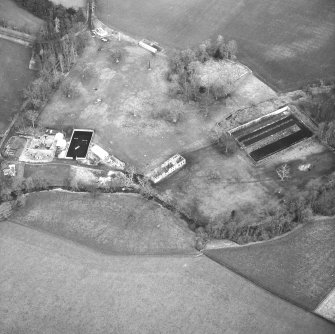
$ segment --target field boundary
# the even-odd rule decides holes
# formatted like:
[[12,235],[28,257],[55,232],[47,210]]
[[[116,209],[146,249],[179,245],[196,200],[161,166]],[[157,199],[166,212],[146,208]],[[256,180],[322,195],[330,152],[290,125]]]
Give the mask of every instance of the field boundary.
[[18,31],[6,28],[0,27],[0,38],[1,38],[20,44],[25,46],[32,47],[35,40],[35,37],[31,35]]
[[10,218],[4,221],[5,222],[16,225],[44,234],[46,234],[60,240],[70,243],[74,244],[77,246],[98,254],[102,254],[105,256],[111,256],[134,257],[155,257],[159,258],[164,257],[197,257],[200,253],[202,256],[202,253],[196,250],[196,248],[194,252],[175,252],[163,253],[166,251],[164,250],[160,253],[138,253],[140,254],[135,253],[117,252],[109,253],[103,252],[79,242],[75,241],[75,240],[60,236],[59,234],[55,234],[42,229],[37,228],[22,224],[12,221]]
[[[321,301],[317,306],[314,311],[315,313],[320,315],[328,320],[329,320],[335,324],[335,309],[332,316],[331,311],[329,312],[327,312],[327,308],[324,311],[323,307],[326,305],[327,306],[327,302],[333,300],[333,305],[335,301],[335,287],[332,287],[328,292],[327,294]],[[330,316],[329,314],[330,312]]]
[[1,153],[2,147],[8,136],[12,128],[17,120],[17,119],[22,111],[23,111],[26,106],[28,102],[29,101],[25,101],[21,106],[19,111],[15,114],[11,122],[6,130],[2,136],[2,138],[0,142],[0,156],[1,158]]
[[262,289],[271,295],[281,299],[286,302],[307,312],[313,314],[318,317],[332,324],[333,324],[333,322],[319,314],[315,313],[314,310],[312,310],[297,302],[293,300],[290,300],[286,297],[281,294],[273,292],[272,291],[261,284],[248,277],[242,273],[240,271],[225,263],[221,263],[207,254],[209,250],[204,250],[203,253],[206,256],[211,260],[221,266],[222,266],[230,271],[235,274],[257,287]]

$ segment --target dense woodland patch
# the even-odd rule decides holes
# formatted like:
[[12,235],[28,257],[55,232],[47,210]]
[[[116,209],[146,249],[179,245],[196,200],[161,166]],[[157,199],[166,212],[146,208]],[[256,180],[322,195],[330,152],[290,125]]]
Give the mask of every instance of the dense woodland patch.
[[66,8],[61,5],[56,5],[52,2],[48,0],[14,0],[17,4],[31,13],[45,21],[50,32],[54,30],[52,22],[57,18],[59,26],[59,32],[62,36],[69,32],[70,29],[78,22],[84,22],[85,18],[82,9],[76,10],[73,8]]

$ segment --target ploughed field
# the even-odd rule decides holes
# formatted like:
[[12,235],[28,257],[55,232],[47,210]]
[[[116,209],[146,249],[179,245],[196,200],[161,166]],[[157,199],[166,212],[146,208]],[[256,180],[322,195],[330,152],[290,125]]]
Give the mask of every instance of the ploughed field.
[[287,148],[296,143],[313,135],[312,131],[310,130],[293,115],[277,114],[246,127],[232,132],[232,134],[253,160],[257,162],[271,155]]
[[126,0],[99,0],[96,12],[98,17],[111,26],[138,37],[152,39],[165,46],[182,49],[199,44],[202,41],[220,34],[227,38],[236,40],[239,48],[238,58],[249,67],[268,84],[278,90],[287,91],[296,89],[310,81],[320,78],[335,78],[335,9],[335,2],[331,0],[318,1],[314,0],[255,0],[251,1],[239,0],[148,0],[144,1]]

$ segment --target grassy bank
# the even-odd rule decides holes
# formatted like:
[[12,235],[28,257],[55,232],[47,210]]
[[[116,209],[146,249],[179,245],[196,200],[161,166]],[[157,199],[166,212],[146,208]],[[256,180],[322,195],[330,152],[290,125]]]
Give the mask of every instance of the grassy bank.
[[134,254],[149,253],[178,253],[194,251],[194,235],[183,222],[168,211],[162,208],[154,202],[148,201],[137,195],[113,194],[79,194],[63,192],[43,192],[27,195],[26,205],[20,209],[11,217],[11,221],[51,233],[67,238],[107,253],[130,253]]

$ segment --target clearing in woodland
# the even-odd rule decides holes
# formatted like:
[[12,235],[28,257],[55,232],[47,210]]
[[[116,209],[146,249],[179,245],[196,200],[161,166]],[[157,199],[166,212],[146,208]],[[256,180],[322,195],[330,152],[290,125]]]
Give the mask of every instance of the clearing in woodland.
[[140,38],[144,37],[155,40],[164,46],[173,47],[181,49],[196,45],[209,38],[215,38],[219,33],[227,38],[236,40],[239,48],[238,58],[269,84],[279,90],[286,91],[297,89],[308,82],[318,79],[335,78],[335,46],[333,42],[335,37],[335,4],[333,0],[316,1],[312,0],[256,0],[252,1],[234,0],[183,0],[150,0],[142,2],[130,0],[99,0],[97,7],[97,14],[105,23],[132,35]]

